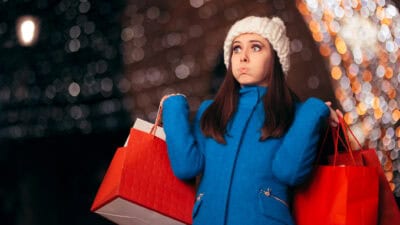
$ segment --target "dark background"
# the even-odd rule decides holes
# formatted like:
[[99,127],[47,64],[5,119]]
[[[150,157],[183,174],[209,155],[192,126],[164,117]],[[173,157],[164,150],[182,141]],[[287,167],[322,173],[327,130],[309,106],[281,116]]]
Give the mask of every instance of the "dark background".
[[[108,1],[104,0],[89,1],[69,0],[58,1],[50,0],[12,0],[0,2],[0,165],[1,177],[0,184],[0,224],[33,225],[112,224],[89,210],[102,178],[116,148],[124,143],[132,121],[130,111],[122,104],[123,98],[120,90],[114,86],[112,90],[101,87],[101,82],[111,81],[116,85],[123,75],[123,65],[121,53],[121,15],[127,2],[119,0]],[[40,19],[40,33],[38,43],[31,47],[22,47],[18,44],[15,31],[16,19],[24,15],[33,15]],[[80,25],[80,50],[73,53],[69,47],[71,39],[71,27]],[[74,97],[68,94],[68,88],[71,82],[75,82],[81,86],[80,96]]]

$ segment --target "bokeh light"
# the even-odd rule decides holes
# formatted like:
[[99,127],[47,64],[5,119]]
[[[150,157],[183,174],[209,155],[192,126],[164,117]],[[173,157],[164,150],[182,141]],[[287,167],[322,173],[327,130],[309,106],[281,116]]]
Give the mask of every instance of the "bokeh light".
[[400,141],[398,133],[399,127],[400,79],[399,81],[400,68],[398,63],[400,40],[400,17],[398,9],[389,1],[362,0],[344,1],[315,1],[297,0],[296,4],[300,12],[307,23],[314,39],[320,47],[321,55],[326,58],[326,63],[331,72],[331,76],[335,89],[336,96],[344,111],[344,120],[349,124],[360,141],[365,147],[375,148],[395,195],[400,196],[400,158],[398,153],[400,149]]
[[21,16],[17,21],[17,34],[18,40],[20,45],[25,46],[29,46],[34,45],[37,40],[39,34],[40,28],[39,23],[39,19],[35,17],[31,16]]
[[[121,36],[125,38],[135,38],[144,32],[139,26],[131,31],[121,32],[121,21],[118,16],[123,12],[124,5],[119,2],[100,1],[74,0],[66,0],[52,3],[45,1],[2,1],[0,9],[0,43],[2,47],[0,75],[0,138],[22,139],[47,137],[55,135],[68,135],[74,133],[81,133],[86,134],[130,127],[132,119],[131,114],[132,108],[116,107],[111,110],[102,111],[99,106],[109,101],[127,102],[130,96],[122,97],[122,93],[130,86],[125,84],[121,85],[124,80],[121,56],[120,52]],[[153,9],[149,11],[150,18],[158,13]],[[22,11],[31,11],[32,15],[27,15]],[[140,51],[133,59],[141,57]]]

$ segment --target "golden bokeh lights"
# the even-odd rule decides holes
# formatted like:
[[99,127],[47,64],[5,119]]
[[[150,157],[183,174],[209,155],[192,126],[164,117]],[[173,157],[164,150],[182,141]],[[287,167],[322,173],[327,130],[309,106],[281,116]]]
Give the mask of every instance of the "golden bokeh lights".
[[400,41],[400,17],[398,9],[389,1],[381,0],[354,0],[350,1],[342,0],[333,1],[319,0],[296,0],[297,7],[307,24],[313,38],[319,47],[319,51],[326,60],[335,90],[335,94],[344,112],[344,119],[352,128],[355,134],[365,147],[375,148],[391,187],[397,196],[400,196],[400,159],[399,155],[400,147],[400,112],[399,108],[400,100],[399,94],[400,88],[400,69],[398,64]]

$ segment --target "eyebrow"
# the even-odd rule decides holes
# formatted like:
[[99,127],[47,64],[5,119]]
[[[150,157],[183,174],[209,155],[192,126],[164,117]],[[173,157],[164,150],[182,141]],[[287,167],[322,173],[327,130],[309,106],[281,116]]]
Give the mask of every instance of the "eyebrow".
[[[248,42],[253,43],[261,43],[259,44],[264,45],[261,41],[257,40],[251,40]],[[242,42],[239,41],[235,41],[231,44],[240,43]]]

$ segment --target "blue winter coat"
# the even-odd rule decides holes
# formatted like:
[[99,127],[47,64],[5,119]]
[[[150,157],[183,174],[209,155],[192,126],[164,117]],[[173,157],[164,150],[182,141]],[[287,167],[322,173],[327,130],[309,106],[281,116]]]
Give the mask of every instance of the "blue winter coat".
[[206,101],[201,104],[192,126],[189,121],[189,109],[186,99],[181,96],[174,96],[166,99],[163,105],[163,120],[169,156],[174,173],[178,178],[187,179],[202,174],[202,179],[199,186],[193,212],[193,225],[294,225],[290,212],[289,193],[291,187],[302,182],[311,170],[313,161],[315,157],[320,127],[329,114],[329,108],[319,99],[311,98],[304,102],[297,105],[294,121],[287,133],[282,138],[270,138],[264,141],[260,141],[261,130],[265,116],[263,107],[262,96],[266,93],[267,88],[255,86],[245,86],[241,88],[237,111],[228,125],[225,137],[227,144],[221,144],[212,139],[204,136],[200,128],[200,120],[203,113],[212,101]]

